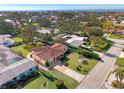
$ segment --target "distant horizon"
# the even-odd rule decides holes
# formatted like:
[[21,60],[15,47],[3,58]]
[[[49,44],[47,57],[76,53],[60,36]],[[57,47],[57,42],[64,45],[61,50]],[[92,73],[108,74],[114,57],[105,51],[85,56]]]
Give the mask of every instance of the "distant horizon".
[[68,10],[66,11],[80,10],[84,11],[87,10],[85,11],[94,10],[104,10],[108,11],[113,10],[120,10],[124,11],[124,4],[0,4],[0,11],[62,11],[66,10],[64,11]]

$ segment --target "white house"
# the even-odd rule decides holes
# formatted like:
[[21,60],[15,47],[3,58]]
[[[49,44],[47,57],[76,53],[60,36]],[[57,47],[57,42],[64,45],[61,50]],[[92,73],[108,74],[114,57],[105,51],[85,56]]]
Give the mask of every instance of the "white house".
[[86,42],[84,40],[88,38],[86,37],[82,37],[74,35],[67,35],[62,38],[70,38],[64,43],[70,44],[68,45],[79,46],[81,45]]

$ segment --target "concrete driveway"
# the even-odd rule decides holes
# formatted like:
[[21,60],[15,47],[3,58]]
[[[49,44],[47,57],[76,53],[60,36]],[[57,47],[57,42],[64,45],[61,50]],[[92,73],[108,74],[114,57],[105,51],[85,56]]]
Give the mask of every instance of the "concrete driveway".
[[61,66],[58,65],[53,68],[59,71],[72,78],[76,80],[78,83],[82,81],[85,76],[86,75],[82,75],[75,71],[71,69],[64,66],[65,65]]
[[102,57],[103,62],[98,62],[97,64],[86,77],[86,78],[82,80],[82,81],[77,88],[78,89],[97,89],[101,88],[104,83],[104,82],[108,76],[111,71],[112,66],[114,65],[122,50],[122,49],[124,46],[119,43],[115,43],[108,51],[107,53],[111,55],[112,55],[114,56],[104,55]]

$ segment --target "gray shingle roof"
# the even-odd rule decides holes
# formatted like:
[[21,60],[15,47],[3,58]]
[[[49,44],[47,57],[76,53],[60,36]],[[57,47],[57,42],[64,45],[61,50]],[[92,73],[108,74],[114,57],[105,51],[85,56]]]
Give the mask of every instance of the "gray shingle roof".
[[4,67],[5,68],[1,70],[0,73],[0,85],[1,85],[6,82],[16,77],[20,74],[24,72],[29,70],[31,68],[35,66],[37,66],[37,64],[27,58],[23,59],[19,61],[8,66]]

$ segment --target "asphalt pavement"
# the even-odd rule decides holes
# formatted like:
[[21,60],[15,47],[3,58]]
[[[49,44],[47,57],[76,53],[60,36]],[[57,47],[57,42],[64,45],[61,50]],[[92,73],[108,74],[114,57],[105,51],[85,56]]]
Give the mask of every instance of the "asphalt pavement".
[[114,65],[118,58],[122,50],[123,47],[124,49],[124,46],[122,42],[124,42],[124,41],[121,41],[121,44],[120,41],[116,40],[115,41],[112,47],[108,50],[106,54],[104,54],[101,58],[103,62],[100,61],[100,62],[96,64],[96,65],[89,73],[81,82],[78,86],[77,89],[100,89],[104,83],[104,82],[108,76],[111,71],[113,65]]

